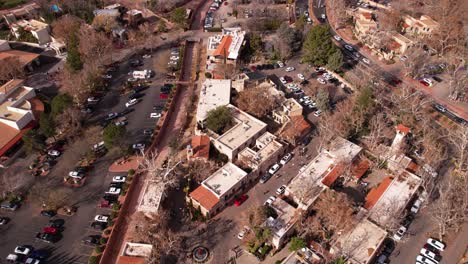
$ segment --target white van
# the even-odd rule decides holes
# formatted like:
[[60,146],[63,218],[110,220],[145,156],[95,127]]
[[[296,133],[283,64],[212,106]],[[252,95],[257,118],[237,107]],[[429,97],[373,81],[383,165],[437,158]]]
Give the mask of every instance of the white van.
[[143,70],[141,71],[133,71],[132,76],[134,77],[132,78],[139,79],[147,79],[151,78],[152,74],[152,71],[150,70]]
[[415,214],[418,213],[419,210],[422,202],[420,199],[417,199],[414,203],[410,210],[411,212]]

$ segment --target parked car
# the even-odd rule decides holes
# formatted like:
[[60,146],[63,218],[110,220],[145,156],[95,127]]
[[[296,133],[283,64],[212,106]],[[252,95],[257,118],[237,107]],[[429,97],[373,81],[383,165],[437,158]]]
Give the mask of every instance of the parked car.
[[387,256],[382,254],[383,255],[379,255],[376,260],[376,264],[385,264],[389,263],[388,257]]
[[0,217],[0,225],[6,225],[10,220],[8,217]]
[[101,236],[97,235],[91,235],[86,237],[81,240],[83,244],[93,246],[100,245],[100,242]]
[[419,199],[417,199],[413,204],[410,210],[411,212],[415,214],[419,212],[422,201]]
[[30,254],[33,249],[31,246],[28,246],[24,245],[22,246],[18,246],[14,249],[14,253],[17,254],[26,255],[26,256]]
[[420,254],[424,256],[429,258],[438,262],[441,261],[442,257],[437,253],[431,251],[425,248],[423,248],[420,250]]
[[237,206],[239,206],[243,204],[248,198],[248,196],[246,195],[242,195],[234,201],[234,205]]
[[145,146],[145,144],[141,143],[135,143],[137,144],[133,144],[132,147],[134,150],[144,150]]
[[115,125],[119,127],[122,126],[126,126],[128,123],[128,121],[118,121],[114,123]]
[[314,116],[318,117],[322,114],[322,110],[318,109],[320,110],[318,110],[314,112]]
[[52,210],[42,210],[40,213],[42,216],[51,217],[55,216],[56,215],[56,211]]
[[250,228],[248,226],[244,226],[244,227],[239,233],[237,237],[238,237],[238,239],[242,240],[244,238],[246,234],[250,232]]
[[161,113],[150,113],[150,118],[160,118],[161,117]]
[[284,185],[280,186],[276,191],[277,196],[278,195],[282,195],[285,191],[286,190],[286,186]]
[[407,229],[405,226],[400,226],[400,227],[393,236],[393,237],[396,241],[400,241],[405,233],[406,233]]
[[342,40],[340,36],[336,35],[335,34],[334,39],[337,41],[341,41]]
[[94,221],[100,222],[104,222],[107,223],[109,219],[109,216],[107,215],[96,215],[94,219]]
[[30,257],[26,259],[25,264],[40,264],[41,261],[38,259],[32,258]]
[[111,112],[113,113],[109,113],[106,117],[105,120],[108,121],[109,121],[118,117],[118,113],[114,112]]
[[94,221],[91,225],[92,228],[98,230],[103,230],[107,227],[107,223],[102,222]]
[[47,250],[43,250],[44,249],[40,250],[32,250],[34,251],[30,254],[30,258],[31,256],[32,258],[42,260],[47,258],[47,256],[48,258],[50,254]]
[[278,79],[282,82],[280,83],[286,84],[287,83],[285,79],[283,78],[285,77],[281,77]]
[[268,170],[268,173],[272,175],[276,173],[280,168],[281,167],[280,164],[276,163]]
[[54,220],[50,220],[47,226],[54,228],[60,229],[61,228],[62,228],[65,222],[65,220],[61,219],[52,219]]
[[272,176],[272,175],[268,173],[266,174],[261,177],[259,182],[262,183],[266,183]]
[[445,113],[447,110],[445,107],[439,104],[434,104],[433,107],[440,112]]
[[42,233],[49,234],[57,234],[59,230],[56,228],[47,226],[45,227],[44,227],[42,231],[44,232]]
[[298,78],[302,80],[305,80],[305,76],[303,74],[299,73],[298,75],[297,73]]
[[276,197],[275,196],[271,196],[265,201],[264,205],[267,206],[271,206],[271,205],[276,199]]
[[108,194],[119,195],[121,193],[121,189],[116,187],[111,187],[108,189],[109,190],[105,192]]
[[421,255],[419,255],[416,257],[416,261],[419,263],[428,264],[437,264],[438,262],[434,260],[428,258]]
[[363,56],[362,60],[364,63],[369,64],[370,64],[370,60],[364,57]]
[[352,46],[348,45],[344,45],[345,49],[347,49],[347,50],[352,52],[353,50],[354,52],[354,48]]
[[138,100],[136,99],[132,99],[128,101],[125,105],[127,107],[133,106],[134,105],[138,103]]
[[55,157],[59,157],[61,154],[61,152],[56,150],[49,150],[48,153],[49,156]]
[[295,68],[291,66],[286,68],[286,72],[291,72],[295,70]]
[[44,242],[49,243],[54,243],[58,240],[58,236],[53,234],[43,233],[37,233],[36,235],[36,239],[38,239]]
[[440,251],[444,251],[445,247],[445,244],[442,242],[438,240],[433,238],[429,238],[427,241],[427,245],[428,244],[437,249]]
[[276,64],[281,68],[283,68],[285,66],[283,62],[279,61],[277,61]]
[[88,99],[87,97],[87,102],[90,103],[96,103],[100,101],[100,99],[96,97],[89,97]]
[[284,155],[280,161],[280,164],[283,165],[284,165],[290,161],[292,157],[292,154],[291,153],[287,153],[285,156]]
[[321,84],[325,85],[326,83],[326,81],[325,80],[321,78],[317,78],[317,81]]
[[112,180],[112,182],[124,183],[126,181],[126,177],[124,176],[114,176]]

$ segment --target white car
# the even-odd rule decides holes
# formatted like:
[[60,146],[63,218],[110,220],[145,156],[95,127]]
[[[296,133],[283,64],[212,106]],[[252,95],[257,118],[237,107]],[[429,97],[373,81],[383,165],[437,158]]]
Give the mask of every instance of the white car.
[[284,185],[280,186],[276,191],[277,196],[278,195],[282,195],[285,191],[286,190],[286,186]]
[[434,84],[432,80],[428,78],[424,78],[421,80],[429,84],[429,86],[432,86]]
[[288,66],[285,70],[287,71],[285,72],[291,72],[295,70],[295,68],[291,66],[289,68]]
[[309,96],[304,96],[300,98],[299,101],[299,102],[303,102],[309,100],[311,100],[311,97]]
[[352,46],[348,45],[344,45],[345,49],[347,49],[349,51],[353,51],[354,49]]
[[279,61],[277,61],[277,65],[281,68],[283,68],[285,66],[283,62]]
[[40,264],[40,260],[39,259],[31,258],[27,258],[26,262],[24,263],[27,264]]
[[406,233],[407,229],[405,226],[400,226],[400,227],[397,231],[393,236],[394,240],[399,241],[401,240],[405,233]]
[[309,17],[309,12],[308,11],[304,11],[304,16]]
[[150,54],[146,54],[142,56],[143,59],[147,59],[152,57],[152,55]]
[[134,82],[139,81],[135,78],[128,78],[127,81],[130,82]]
[[298,78],[302,80],[305,80],[305,76],[303,74],[299,73],[298,75],[297,73]]
[[77,171],[70,171],[69,174],[70,177],[81,178],[83,177],[83,173],[81,173]]
[[412,206],[410,210],[412,213],[417,214],[419,212],[421,204],[422,203],[421,200],[417,199]]
[[105,193],[109,194],[113,194],[117,195],[121,193],[121,189],[116,187],[110,187],[108,191]]
[[322,114],[322,110],[318,110],[314,112],[314,116],[318,117]]
[[112,182],[121,183],[125,182],[126,181],[126,177],[124,176],[114,176],[112,180]]
[[409,58],[405,55],[403,56],[402,57],[401,55],[400,60],[404,62],[405,61]]
[[307,24],[312,24],[312,19],[309,17],[307,17]]
[[170,60],[175,60],[173,61],[179,60],[180,57],[178,56],[172,56],[171,55]]
[[445,244],[442,242],[438,240],[431,238],[430,237],[427,241],[428,244],[441,251],[444,251],[445,247]]
[[101,222],[105,222],[107,223],[109,219],[109,216],[105,215],[96,215],[94,219],[96,221]]
[[341,41],[342,40],[340,36],[336,35],[335,34],[334,39],[337,41]]
[[322,14],[321,17],[324,21],[326,19],[326,15],[324,14]]
[[128,124],[128,122],[126,121],[118,121],[114,123],[116,126],[124,126]]
[[370,64],[370,60],[364,57],[363,56],[362,60],[364,63],[369,64]]
[[271,196],[265,201],[264,205],[266,206],[270,206],[276,199],[276,198],[275,196]]
[[438,262],[434,260],[428,258],[421,255],[419,255],[416,257],[416,261],[417,261],[424,264],[437,264]]
[[132,147],[134,150],[139,150],[137,149],[141,150],[144,150],[145,146],[145,144],[141,143],[135,143],[137,144],[133,144]]
[[280,77],[279,80],[282,82],[280,83],[286,84],[287,82],[284,77]]
[[132,99],[128,101],[125,105],[127,107],[133,106],[134,105],[138,103],[138,100],[136,99]]
[[29,255],[31,251],[31,248],[27,246],[18,246],[14,249],[14,253],[17,254],[25,255]]
[[55,150],[49,150],[48,153],[49,156],[55,157],[59,157],[61,154],[59,151]]
[[150,116],[150,118],[160,118],[161,117],[161,113],[151,113]]
[[437,254],[427,249],[423,248],[420,250],[420,254],[433,260],[437,262],[440,261],[440,256]]
[[325,80],[321,78],[317,78],[317,81],[321,84],[326,84],[326,81]]
[[244,227],[239,233],[237,237],[238,239],[242,240],[245,236],[250,230],[250,228],[246,226],[244,226]]
[[90,103],[95,103],[99,102],[100,99],[96,97],[89,97],[88,99],[87,97],[87,102]]
[[291,89],[298,88],[298,85],[294,83],[289,83],[287,86],[287,88]]
[[276,163],[268,170],[268,174],[269,173],[272,175],[276,173],[280,168],[280,165],[277,163]]
[[291,153],[287,153],[280,161],[280,164],[284,165],[290,161],[292,157],[292,154]]

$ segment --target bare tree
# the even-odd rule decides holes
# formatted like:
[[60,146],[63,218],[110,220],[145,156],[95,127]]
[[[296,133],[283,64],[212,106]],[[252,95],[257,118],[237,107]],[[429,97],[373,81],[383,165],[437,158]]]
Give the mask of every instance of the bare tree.
[[278,104],[277,100],[274,95],[269,92],[268,88],[259,86],[255,88],[247,89],[239,93],[239,95],[236,101],[238,107],[243,110],[259,118],[263,117],[273,110]]
[[468,126],[463,126],[456,129],[449,130],[448,138],[454,148],[455,152],[453,156],[453,160],[457,169],[462,173],[466,173],[468,168],[467,167],[467,156],[468,150],[467,152],[468,146]]
[[111,33],[112,30],[118,27],[118,23],[114,17],[110,16],[101,15],[99,16],[94,17],[92,24],[92,25],[96,30],[101,31],[102,31],[108,34]]
[[79,33],[79,37],[81,41],[79,43],[79,51],[83,58],[88,65],[96,63],[99,65],[102,65],[104,57],[110,53],[112,49],[112,43],[110,39],[102,32],[98,32],[84,23],[80,28]]
[[0,83],[9,81],[9,80],[17,78],[23,78],[25,74],[23,65],[19,62],[19,57],[8,57],[2,60],[1,59],[0,68]]
[[336,23],[334,27],[334,28],[339,29],[345,26],[345,24],[350,17],[348,12],[347,11],[347,3],[350,1],[344,0],[334,0],[330,1],[327,1],[325,4],[329,6],[330,10],[333,10],[333,14],[335,18]]
[[67,44],[69,43],[72,33],[78,32],[79,29],[81,25],[84,21],[77,17],[72,15],[64,15],[57,20],[52,23],[51,28],[52,26],[52,31],[55,38],[61,39]]
[[56,124],[58,124],[59,129],[66,133],[65,134],[67,138],[72,138],[79,135],[82,131],[82,127],[83,115],[80,110],[75,107],[70,107],[66,109],[56,118]]
[[5,169],[0,169],[0,197],[4,197],[9,193],[14,193],[23,189],[27,188],[33,181],[32,177],[24,173],[24,168],[21,166],[13,164],[13,165]]

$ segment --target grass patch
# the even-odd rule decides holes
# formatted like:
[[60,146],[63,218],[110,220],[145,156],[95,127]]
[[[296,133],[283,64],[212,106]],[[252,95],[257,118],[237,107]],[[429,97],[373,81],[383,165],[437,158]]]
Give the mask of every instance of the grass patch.
[[11,8],[12,8],[25,3],[27,2],[24,0],[1,0],[0,3],[0,8],[6,8],[4,9]]

